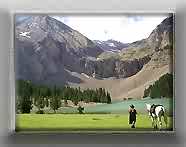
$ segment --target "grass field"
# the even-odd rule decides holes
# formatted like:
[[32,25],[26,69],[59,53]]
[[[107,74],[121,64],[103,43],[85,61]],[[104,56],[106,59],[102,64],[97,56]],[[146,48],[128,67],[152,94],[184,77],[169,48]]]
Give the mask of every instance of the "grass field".
[[[128,115],[124,114],[18,114],[16,118],[16,131],[62,131],[69,130],[73,131],[94,130],[100,130],[131,131],[152,131],[151,122],[150,118],[146,115],[142,114],[137,116],[137,120],[136,127],[135,129],[131,129],[128,123]],[[172,119],[170,116],[168,120],[169,128],[173,127],[172,126]],[[165,130],[165,126],[163,123],[163,127]]]
[[[35,114],[38,108],[33,109],[31,114],[17,114],[16,119],[16,131],[64,131],[68,130],[69,131],[98,130],[102,130],[125,131],[153,131],[151,121],[147,113],[145,103],[153,104],[160,104],[164,105],[166,109],[169,116],[168,123],[170,131],[170,127],[172,129],[173,103],[172,99],[167,98],[159,99],[154,99],[146,98],[142,100],[130,100],[114,102],[111,104],[97,104],[94,106],[85,106],[85,114],[78,114],[77,108],[69,107],[61,107],[57,112],[57,114],[53,114],[53,110],[46,108],[44,110],[46,114]],[[134,104],[136,109],[138,113],[137,118],[136,129],[131,129],[128,123],[128,109],[130,104]],[[163,126],[164,130],[165,128],[164,122]]]

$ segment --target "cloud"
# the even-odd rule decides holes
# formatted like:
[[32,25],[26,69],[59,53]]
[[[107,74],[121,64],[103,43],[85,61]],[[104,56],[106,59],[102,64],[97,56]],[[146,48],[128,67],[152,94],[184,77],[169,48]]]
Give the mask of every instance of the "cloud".
[[129,21],[133,22],[137,22],[142,21],[144,20],[142,16],[130,16],[128,17]]
[[156,15],[158,16],[152,15],[153,16],[147,15],[125,15],[121,16],[122,15],[118,16],[68,16],[64,17],[58,16],[54,16],[56,19],[66,24],[74,29],[78,31],[92,40],[105,40],[112,39],[127,43],[133,42],[142,39],[147,38],[155,27],[163,21],[169,15]]

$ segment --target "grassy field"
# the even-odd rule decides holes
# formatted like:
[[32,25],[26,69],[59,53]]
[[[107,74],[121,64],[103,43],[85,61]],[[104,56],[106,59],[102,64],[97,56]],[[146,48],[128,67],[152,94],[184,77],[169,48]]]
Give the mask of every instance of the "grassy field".
[[[94,106],[85,106],[85,114],[78,114],[77,108],[69,107],[61,107],[57,112],[57,114],[53,114],[53,110],[46,108],[44,110],[45,114],[35,114],[38,108],[33,109],[31,114],[17,114],[16,119],[16,130],[19,131],[66,131],[66,130],[70,131],[97,130],[102,130],[125,131],[153,131],[151,121],[147,113],[145,103],[153,104],[160,104],[164,105],[166,109],[169,116],[168,122],[169,124],[169,128],[172,128],[172,118],[173,112],[172,114],[173,108],[172,103],[173,103],[172,99],[165,98],[163,99],[152,99],[146,98],[142,100],[130,100],[115,102],[111,104],[97,104]],[[136,109],[138,113],[136,127],[135,129],[131,129],[128,123],[128,109],[130,104],[134,104]],[[162,128],[165,128],[164,123]]]
[[[16,118],[16,131],[64,131],[68,130],[74,131],[93,130],[103,130],[124,131],[152,131],[151,122],[150,118],[146,115],[140,113],[137,117],[136,129],[131,129],[128,123],[128,115],[124,114],[18,114]],[[172,119],[170,116],[168,120],[169,128],[171,128],[172,124]],[[163,123],[163,128],[165,128],[165,126]]]

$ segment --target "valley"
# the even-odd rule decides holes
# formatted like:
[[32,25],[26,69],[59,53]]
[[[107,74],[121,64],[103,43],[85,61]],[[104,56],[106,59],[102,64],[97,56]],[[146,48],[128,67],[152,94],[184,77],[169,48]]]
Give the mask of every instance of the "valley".
[[58,87],[67,85],[73,87],[79,87],[83,89],[92,88],[104,88],[110,92],[113,100],[121,100],[125,98],[136,98],[140,99],[143,97],[144,89],[157,80],[163,75],[167,73],[173,73],[173,22],[173,17],[171,16],[167,18],[153,30],[149,37],[132,43],[122,43],[114,40],[102,41],[96,40],[92,41],[79,32],[59,21],[49,16],[31,16],[16,24],[15,42],[16,62],[16,79],[29,80],[39,85],[60,86]]

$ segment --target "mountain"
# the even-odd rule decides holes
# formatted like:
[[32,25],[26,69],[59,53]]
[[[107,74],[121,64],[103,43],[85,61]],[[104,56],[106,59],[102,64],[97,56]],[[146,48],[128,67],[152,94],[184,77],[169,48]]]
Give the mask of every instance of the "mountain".
[[[147,67],[151,67],[155,68],[158,67],[162,67],[166,65],[172,65],[173,53],[173,16],[170,16],[163,21],[155,28],[149,36],[149,37],[132,43],[127,45],[127,47],[123,48],[120,52],[116,53],[109,53],[105,52],[101,53],[98,57],[101,61],[105,62],[111,59],[113,63],[109,65],[114,65],[114,72],[112,73],[117,73],[119,74],[115,77],[119,76],[120,77],[126,78],[134,75],[141,70],[144,66]],[[119,62],[119,67],[118,65]]]
[[155,66],[162,66],[170,64],[171,60],[172,62],[173,48],[173,16],[170,16],[160,23],[152,32],[149,36],[148,38],[137,41],[132,43],[126,48],[122,49],[120,55],[123,60],[128,60],[128,59],[132,60],[138,58],[142,58],[146,56],[149,56],[151,59],[149,63],[152,63],[148,65]]
[[105,54],[105,51],[98,56],[100,57],[98,61],[100,61],[106,65],[102,66],[102,72],[113,75],[117,72],[110,73],[110,71],[120,71],[119,75],[120,75],[118,79],[114,77],[101,80],[93,78],[89,78],[81,77],[82,81],[79,85],[74,84],[70,86],[79,86],[83,88],[94,88],[103,87],[107,89],[111,94],[112,100],[121,100],[124,98],[142,98],[145,90],[162,76],[167,73],[173,73],[173,41],[174,43],[173,36],[174,29],[173,26],[173,16],[170,16],[160,23],[152,32],[149,37],[132,43],[118,53]]
[[129,44],[123,44],[113,40],[109,40],[104,42],[92,41],[77,31],[51,17],[43,15],[44,16],[30,16],[18,21],[15,26],[15,49],[16,57],[15,55],[16,67],[16,79],[30,80],[36,83],[52,85],[67,85],[84,88],[97,88],[102,87],[107,89],[111,93],[112,99],[116,99],[120,100],[124,98],[139,98],[143,97],[143,93],[145,88],[164,74],[172,72],[172,68],[173,48],[173,15],[167,18],[153,30],[149,37]]
[[69,74],[69,71],[75,71],[81,73],[83,69],[80,64],[82,58],[94,58],[102,52],[104,51],[99,47],[92,41],[77,31],[73,29],[61,22],[51,17],[43,15],[38,16],[34,16],[25,17],[21,22],[21,18],[16,24],[15,29],[15,41],[16,63],[16,79],[22,79],[31,80],[38,83],[63,85],[67,81],[76,82],[80,82],[80,79],[75,78]]
[[[42,45],[42,41],[47,39],[51,39],[62,46],[69,52],[80,57],[85,56],[92,56],[94,57],[101,53],[102,51],[96,44],[89,39],[78,32],[79,31],[74,30],[68,26],[61,22],[51,17],[47,16],[31,16],[26,19],[24,19],[22,23],[20,21],[16,27],[16,38],[20,41],[25,41],[32,42],[38,45]],[[24,36],[20,33],[26,32],[29,34],[26,36]],[[35,50],[39,50],[37,47]]]
[[98,46],[106,52],[112,52],[110,53],[118,52],[122,49],[127,47],[129,44],[128,43],[124,43],[114,40],[110,39],[106,41],[94,40],[94,41],[97,45]]

